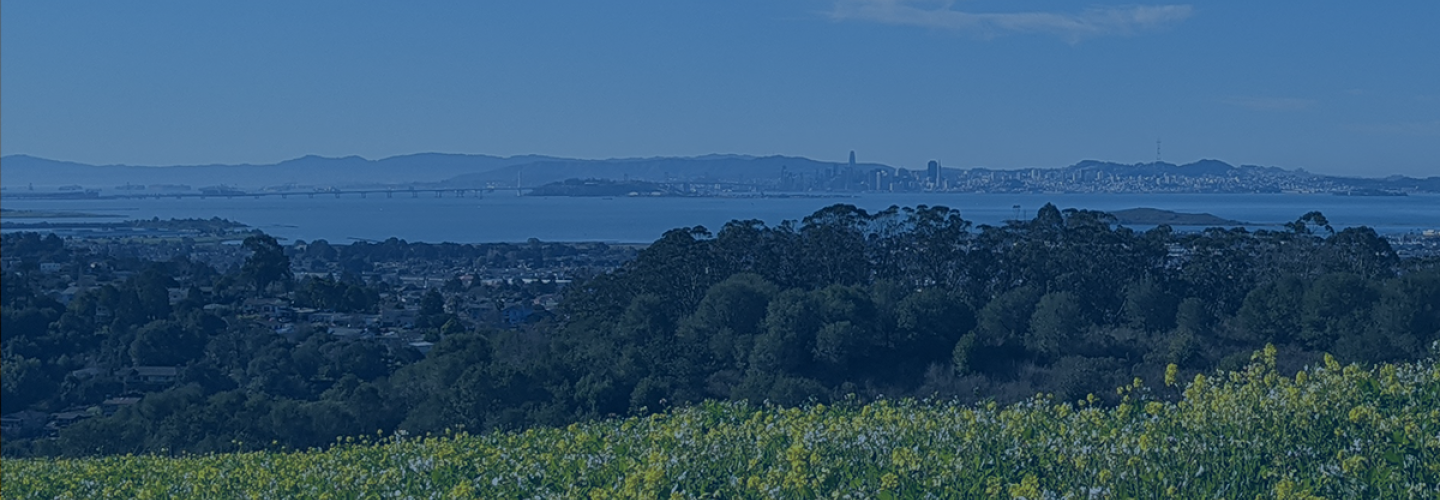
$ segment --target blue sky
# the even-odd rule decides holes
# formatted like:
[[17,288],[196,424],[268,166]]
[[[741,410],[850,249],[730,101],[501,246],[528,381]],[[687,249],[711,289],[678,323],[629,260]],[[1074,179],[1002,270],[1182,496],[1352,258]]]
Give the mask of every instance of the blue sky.
[[1083,159],[1152,162],[1159,137],[1165,161],[1186,162],[1204,158],[1350,175],[1440,174],[1440,1],[1310,2],[1099,3],[978,0],[946,2],[893,0],[348,2],[84,2],[5,0],[0,15],[0,152],[104,164],[266,163],[306,155],[381,157],[427,151],[506,155],[531,153],[587,158],[716,154],[785,154],[840,161],[853,149],[861,159],[917,169],[932,158],[954,167],[1064,166]]

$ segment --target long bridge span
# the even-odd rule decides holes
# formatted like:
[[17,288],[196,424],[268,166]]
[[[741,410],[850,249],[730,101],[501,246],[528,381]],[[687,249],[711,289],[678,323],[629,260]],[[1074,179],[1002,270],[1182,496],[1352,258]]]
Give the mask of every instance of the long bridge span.
[[121,193],[105,195],[99,198],[120,199],[154,199],[171,198],[175,199],[190,198],[249,198],[276,197],[280,198],[299,197],[312,198],[330,196],[336,198],[344,196],[357,196],[361,198],[372,196],[391,198],[398,196],[418,198],[422,196],[439,197],[480,197],[487,192],[504,191],[508,192],[513,191],[521,193],[534,189],[527,187],[517,188],[509,188],[501,190],[484,188],[377,189],[349,189],[302,191],[237,191],[161,193],[157,192],[137,193]]
[[[482,197],[488,194],[502,193],[523,195],[539,188],[539,186],[459,188],[454,187],[438,188],[364,188],[297,190],[263,190],[251,191],[236,189],[218,189],[194,191],[161,191],[111,190],[102,194],[99,189],[65,192],[22,192],[8,191],[4,193],[5,198],[35,199],[157,199],[258,198],[323,197],[357,197],[361,198],[378,197],[388,198],[403,197],[417,198],[422,197]],[[739,192],[764,192],[764,187],[758,185],[732,182],[665,182],[653,184],[667,187],[674,193]]]

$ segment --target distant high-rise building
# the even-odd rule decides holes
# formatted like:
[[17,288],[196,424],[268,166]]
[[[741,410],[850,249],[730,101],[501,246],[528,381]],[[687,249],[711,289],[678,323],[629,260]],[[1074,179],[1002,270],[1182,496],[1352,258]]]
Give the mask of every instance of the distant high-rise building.
[[856,163],[856,156],[854,151],[852,150],[849,154],[849,162],[848,162],[850,167],[854,167]]
[[927,182],[938,187],[940,185],[941,177],[941,168],[939,162],[935,160],[928,161],[927,170]]

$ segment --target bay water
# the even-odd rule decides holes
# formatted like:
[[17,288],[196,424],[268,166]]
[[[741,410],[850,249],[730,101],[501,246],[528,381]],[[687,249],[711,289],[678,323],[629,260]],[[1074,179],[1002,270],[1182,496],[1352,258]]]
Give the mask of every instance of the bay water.
[[[1440,195],[1415,195],[1399,197],[1352,197],[1323,194],[982,194],[960,193],[868,193],[834,196],[676,198],[672,197],[534,197],[499,191],[479,196],[368,196],[269,197],[54,200],[0,198],[0,206],[7,209],[79,212],[135,218],[224,218],[247,224],[283,239],[325,239],[335,243],[396,237],[410,241],[472,243],[525,241],[533,237],[544,241],[599,241],[621,243],[649,243],[672,228],[702,226],[716,232],[729,220],[757,219],[773,226],[785,220],[799,220],[821,208],[842,202],[876,212],[890,206],[936,205],[959,209],[964,218],[978,224],[1000,224],[1017,216],[1028,219],[1046,202],[1065,208],[1112,210],[1145,207],[1189,213],[1205,213],[1246,223],[1256,229],[1293,221],[1309,211],[1321,211],[1336,228],[1367,225],[1386,235],[1440,228]],[[66,218],[52,221],[75,222],[93,220]],[[14,222],[33,222],[46,219],[8,219]]]

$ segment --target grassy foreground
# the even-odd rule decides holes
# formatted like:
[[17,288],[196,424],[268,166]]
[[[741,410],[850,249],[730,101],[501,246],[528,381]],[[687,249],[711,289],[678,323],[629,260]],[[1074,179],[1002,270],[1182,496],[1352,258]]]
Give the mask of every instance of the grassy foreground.
[[1039,397],[1018,405],[977,407],[928,402],[898,402],[785,409],[726,403],[711,403],[660,415],[521,432],[429,438],[394,436],[377,443],[341,443],[331,449],[289,453],[267,452],[182,457],[134,456],[82,459],[3,461],[3,498],[1023,498],[1440,498],[1440,374],[1435,361],[1364,369],[1332,361],[1287,378],[1274,372],[1274,349],[1266,349],[1247,370],[1204,377],[1165,389],[1184,392],[1180,403],[1159,402],[1135,387],[1121,388],[1127,403],[1106,408]]

